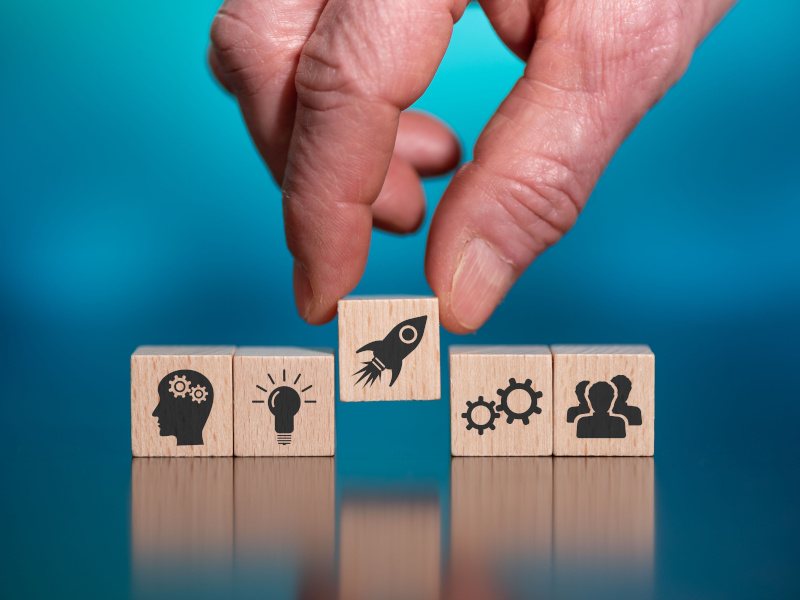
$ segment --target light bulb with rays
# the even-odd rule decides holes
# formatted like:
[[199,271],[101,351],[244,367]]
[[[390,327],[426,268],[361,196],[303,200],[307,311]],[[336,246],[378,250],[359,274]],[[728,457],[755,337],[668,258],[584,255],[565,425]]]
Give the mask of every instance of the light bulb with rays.
[[310,390],[314,386],[310,384],[298,390],[298,384],[303,374],[298,373],[291,384],[287,384],[287,378],[286,369],[282,369],[282,381],[278,385],[272,375],[267,373],[271,386],[256,385],[256,388],[269,395],[267,400],[252,400],[256,404],[262,404],[266,403],[270,411],[275,416],[275,427],[278,445],[290,445],[294,428],[294,419],[300,408],[302,403],[317,403],[314,399],[301,400],[301,395]]

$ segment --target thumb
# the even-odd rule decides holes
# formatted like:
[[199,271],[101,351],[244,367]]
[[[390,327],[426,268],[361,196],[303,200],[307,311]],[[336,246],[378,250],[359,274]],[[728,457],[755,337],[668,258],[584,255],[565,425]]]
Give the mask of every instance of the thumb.
[[440,300],[442,324],[453,332],[464,333],[480,328],[527,266],[572,227],[610,157],[644,113],[682,73],[701,32],[690,19],[659,12],[660,3],[611,2],[618,10],[588,11],[583,3],[550,2],[539,24],[538,37],[525,71],[477,141],[473,160],[462,168],[444,194],[432,221],[426,260],[427,279]]

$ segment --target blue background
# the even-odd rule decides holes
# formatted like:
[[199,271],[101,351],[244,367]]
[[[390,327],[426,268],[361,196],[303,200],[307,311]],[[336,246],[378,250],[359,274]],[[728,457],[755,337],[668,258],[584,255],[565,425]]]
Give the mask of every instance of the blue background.
[[[233,103],[212,81],[204,61],[209,27],[217,2],[19,2],[3,5],[0,44],[0,135],[2,383],[3,545],[1,591],[32,596],[54,589],[127,595],[130,576],[128,499],[130,494],[129,355],[138,344],[199,343],[337,346],[336,324],[310,327],[296,315],[291,294],[291,261],[283,239],[279,191],[260,162]],[[643,342],[658,355],[656,592],[663,596],[719,597],[797,594],[798,520],[798,371],[800,324],[800,149],[800,44],[797,37],[800,3],[742,2],[700,47],[686,76],[642,122],[611,162],[574,230],[530,268],[484,328],[466,340],[443,332],[443,348],[452,343]],[[337,405],[337,486],[407,484],[433,487],[446,499],[450,470],[446,363],[442,402]],[[497,40],[480,10],[472,6],[458,25],[442,67],[418,105],[448,121],[469,150],[487,119],[521,73],[522,65]],[[429,293],[422,268],[428,219],[421,232],[406,238],[377,233],[358,293]],[[436,203],[447,178],[426,183],[430,207]]]

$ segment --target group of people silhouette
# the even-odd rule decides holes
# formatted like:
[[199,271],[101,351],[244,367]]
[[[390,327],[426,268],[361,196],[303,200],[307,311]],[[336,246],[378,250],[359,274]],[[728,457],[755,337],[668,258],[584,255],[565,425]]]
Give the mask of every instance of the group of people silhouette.
[[632,382],[624,375],[616,375],[610,382],[599,381],[589,387],[590,381],[582,381],[577,384],[575,391],[578,401],[578,406],[570,407],[567,412],[567,423],[573,423],[577,420],[577,438],[626,438],[626,425],[638,426],[642,424],[641,410],[637,407],[628,405],[627,401],[632,388]]

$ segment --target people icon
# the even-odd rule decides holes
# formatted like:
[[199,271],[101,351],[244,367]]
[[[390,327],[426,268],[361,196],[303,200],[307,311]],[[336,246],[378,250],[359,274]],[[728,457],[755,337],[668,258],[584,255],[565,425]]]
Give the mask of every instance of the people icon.
[[578,406],[570,407],[567,412],[567,423],[577,422],[577,438],[626,438],[626,426],[638,426],[642,424],[641,410],[637,407],[628,405],[627,401],[632,389],[632,382],[625,375],[616,375],[610,382],[600,381],[590,385],[590,381],[582,381],[576,385],[575,391],[578,401]]
[[200,373],[192,370],[178,370],[170,373],[161,380],[158,387],[159,402],[152,414],[157,420],[161,437],[176,436],[178,445],[204,445],[202,432],[211,410],[214,393],[210,380]]

